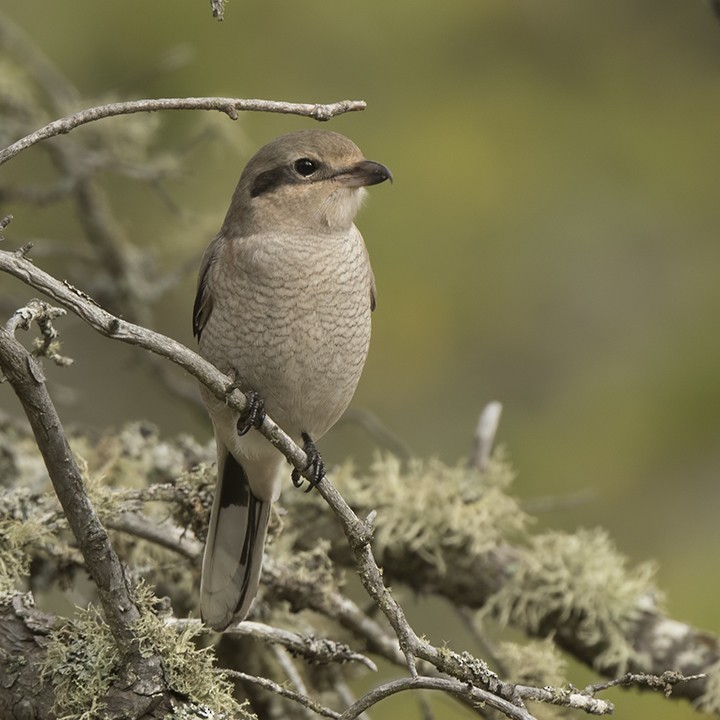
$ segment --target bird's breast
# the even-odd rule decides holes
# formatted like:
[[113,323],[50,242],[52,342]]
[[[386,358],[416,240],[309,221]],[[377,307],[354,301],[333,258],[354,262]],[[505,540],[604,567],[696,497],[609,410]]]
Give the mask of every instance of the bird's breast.
[[222,371],[236,373],[246,387],[256,391],[264,398],[268,413],[290,433],[297,436],[303,431],[318,438],[336,421],[350,402],[365,362],[370,338],[370,298],[372,275],[361,236],[354,226],[348,234],[334,236],[258,236],[227,242],[224,253],[214,262],[209,280],[213,303],[212,311],[201,338],[200,351]]

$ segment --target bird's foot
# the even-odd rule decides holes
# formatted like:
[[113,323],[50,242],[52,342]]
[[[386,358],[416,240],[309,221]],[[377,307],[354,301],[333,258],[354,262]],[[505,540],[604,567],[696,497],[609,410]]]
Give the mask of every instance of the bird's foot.
[[266,413],[264,406],[264,402],[257,392],[251,391],[246,392],[247,404],[245,408],[239,415],[236,426],[238,436],[244,436],[252,427],[259,428],[265,419]]
[[308,459],[307,464],[301,473],[298,469],[293,469],[291,476],[292,481],[295,487],[300,487],[303,482],[303,475],[311,470],[311,477],[308,481],[308,487],[306,492],[309,492],[320,483],[325,476],[325,470],[324,463],[315,445],[310,437],[307,433],[302,433],[302,438],[304,442],[303,447]]

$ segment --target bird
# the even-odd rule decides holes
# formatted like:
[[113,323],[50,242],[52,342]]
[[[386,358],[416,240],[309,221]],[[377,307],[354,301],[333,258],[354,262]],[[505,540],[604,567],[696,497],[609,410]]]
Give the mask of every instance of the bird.
[[[265,145],[248,161],[240,177],[220,231],[210,243],[201,260],[193,316],[193,328],[201,355],[233,380],[234,386],[245,392],[250,403],[242,414],[201,386],[201,393],[214,429],[217,451],[217,477],[201,571],[200,610],[203,622],[218,632],[246,618],[258,590],[271,505],[278,499],[284,476],[285,457],[257,432],[247,432],[252,425],[259,427],[266,413],[306,450],[314,479],[308,489],[324,478],[324,466],[314,443],[330,429],[347,408],[358,384],[368,351],[376,291],[368,251],[354,221],[369,186],[393,179],[388,167],[366,158],[354,142],[337,132],[313,129],[284,134]],[[296,486],[303,482],[296,470],[291,474]]]

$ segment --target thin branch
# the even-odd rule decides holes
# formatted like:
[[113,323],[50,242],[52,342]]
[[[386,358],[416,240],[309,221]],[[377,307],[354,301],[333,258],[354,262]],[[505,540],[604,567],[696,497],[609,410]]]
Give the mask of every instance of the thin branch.
[[322,638],[318,638],[312,635],[306,636],[252,621],[245,621],[229,628],[225,634],[243,636],[251,636],[262,640],[267,643],[280,644],[292,653],[317,664],[342,663],[353,661],[359,662],[374,672],[377,672],[377,666],[371,659],[359,653],[353,651],[345,644]]
[[39,328],[41,332],[42,339],[37,341],[32,351],[33,357],[46,357],[62,367],[71,365],[73,360],[66,356],[61,355],[58,351],[59,344],[58,335],[51,320],[66,315],[66,309],[52,307],[47,303],[33,298],[26,306],[17,310],[6,324],[6,330],[13,336],[17,329],[29,330],[33,322],[37,322]]
[[[287,651],[283,647],[273,646],[271,650],[272,655],[280,668],[284,673],[289,681],[299,694],[308,697],[309,695],[307,687],[297,668],[294,665]],[[302,717],[312,718],[314,713],[308,708],[304,706],[301,710]]]
[[0,152],[0,166],[24,150],[48,138],[67,133],[80,126],[104,118],[141,112],[153,112],[163,110],[213,110],[225,113],[233,120],[238,119],[238,111],[265,112],[300,115],[320,121],[325,121],[344,113],[365,110],[366,102],[346,100],[330,104],[295,103],[254,99],[244,99],[220,97],[161,98],[109,103],[84,110],[54,121],[15,142]]
[[[359,662],[374,672],[377,672],[377,666],[371,659],[364,655],[353,651],[345,644],[323,638],[318,638],[312,635],[306,636],[290,631],[261,623],[247,620],[226,630],[224,634],[239,637],[250,637],[269,645],[275,644],[284,647],[293,655],[301,657],[311,663],[318,665],[341,664],[351,661]],[[200,620],[172,618],[167,621],[181,629],[190,626],[201,626]],[[209,630],[202,625],[202,629]]]
[[620,677],[606,682],[590,685],[584,689],[583,693],[593,695],[598,692],[613,687],[641,687],[661,691],[667,696],[671,695],[675,686],[684,683],[707,679],[707,675],[703,673],[688,676],[676,671],[667,671],[659,675],[654,675],[642,673],[627,673]]
[[485,470],[489,462],[495,437],[499,423],[502,411],[502,404],[496,401],[487,404],[480,415],[476,429],[474,440],[474,445],[470,460],[470,465],[481,471]]
[[513,704],[489,692],[454,679],[435,677],[416,676],[391,681],[375,688],[363,696],[340,716],[340,720],[354,720],[363,712],[380,701],[394,694],[408,690],[426,689],[442,691],[464,700],[469,699],[478,706],[486,705],[499,711],[512,720],[535,720],[533,716],[523,708]]
[[592,715],[608,715],[614,713],[614,705],[608,701],[595,698],[589,693],[572,688],[568,689],[561,689],[548,687],[544,688],[517,685],[516,690],[522,699],[576,709]]
[[300,693],[291,690],[269,679],[252,675],[238,671],[228,669],[218,670],[218,672],[231,678],[255,684],[269,691],[298,703],[303,706],[312,710],[319,715],[337,720],[342,716],[339,713],[321,705],[312,699]]
[[168,520],[161,522],[147,518],[140,514],[124,512],[114,517],[106,519],[105,523],[108,528],[126,533],[153,543],[177,553],[192,560],[196,560],[202,552],[202,544],[194,538]]

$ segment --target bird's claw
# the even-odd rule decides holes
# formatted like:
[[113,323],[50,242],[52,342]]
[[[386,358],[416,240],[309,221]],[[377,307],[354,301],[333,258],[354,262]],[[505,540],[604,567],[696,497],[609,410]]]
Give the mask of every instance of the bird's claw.
[[246,392],[247,404],[243,411],[239,415],[236,426],[238,436],[244,436],[252,427],[259,428],[265,419],[266,413],[264,406],[264,402],[257,392],[251,391]]
[[315,445],[310,437],[307,433],[302,433],[302,438],[304,442],[303,447],[308,459],[307,465],[303,468],[302,472],[297,469],[292,469],[291,478],[294,486],[299,488],[302,484],[304,474],[311,470],[311,477],[308,481],[308,487],[305,492],[309,492],[319,484],[325,476],[325,470],[324,463]]

